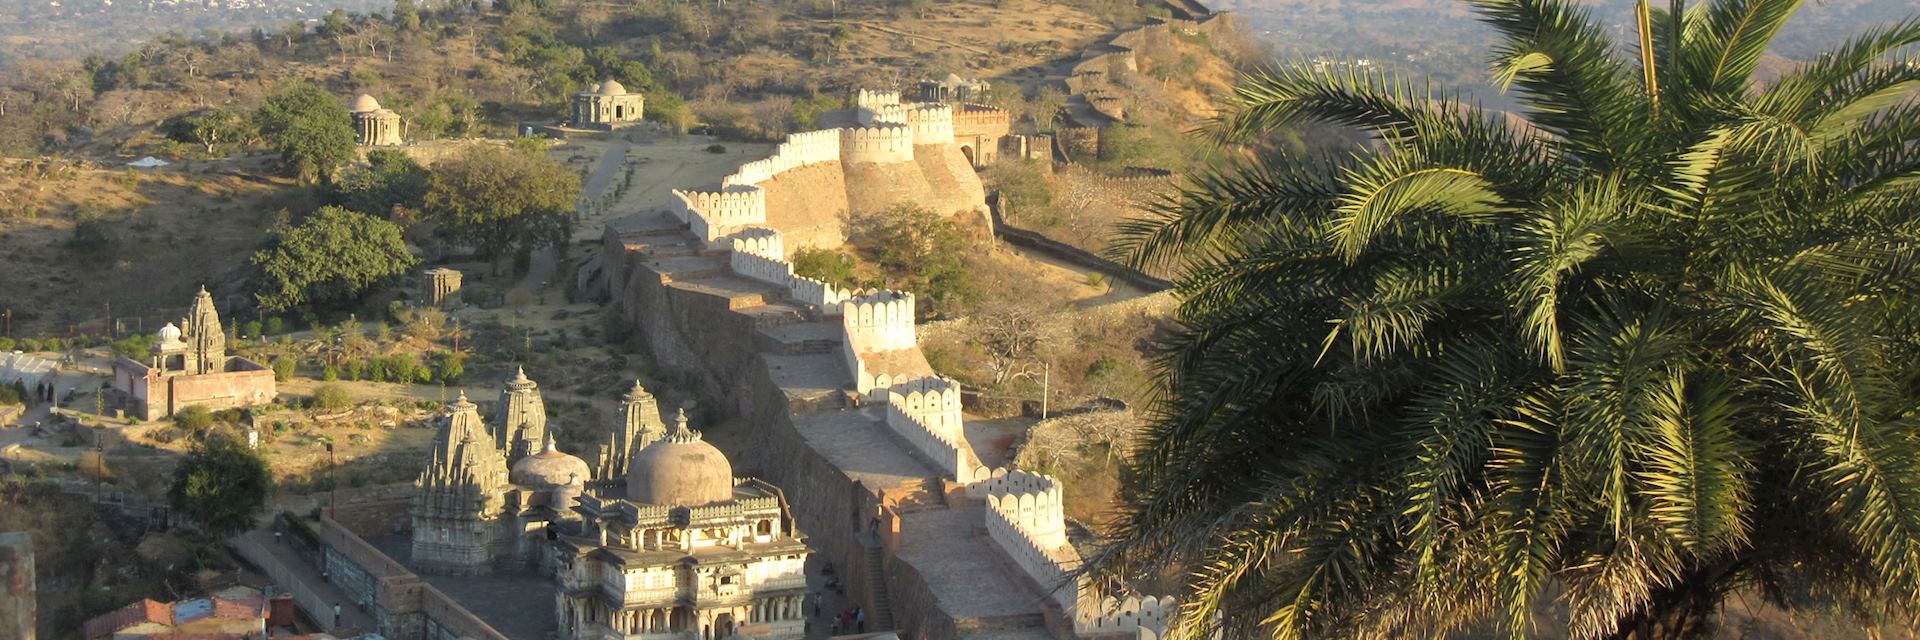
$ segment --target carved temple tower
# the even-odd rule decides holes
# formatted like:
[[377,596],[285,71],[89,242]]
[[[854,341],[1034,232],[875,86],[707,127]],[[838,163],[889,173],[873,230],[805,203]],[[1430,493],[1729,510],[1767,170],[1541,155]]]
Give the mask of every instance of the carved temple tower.
[[540,451],[546,438],[547,417],[542,397],[537,384],[526,376],[524,368],[520,368],[514,377],[503,390],[500,399],[493,440],[496,448],[505,455],[507,463],[511,465],[524,457]]
[[224,332],[211,295],[203,286],[199,290],[186,318],[182,320],[180,327],[181,339],[184,344],[184,371],[188,376],[223,372],[227,358]]
[[614,478],[625,477],[633,453],[661,439],[666,432],[655,397],[636,380],[632,388],[622,396],[623,424],[611,432],[607,441],[603,444],[596,460],[597,478]]
[[477,407],[462,394],[448,408],[448,413],[434,443],[430,460],[417,481],[410,508],[413,526],[412,563],[423,572],[457,575],[476,575],[488,573],[503,550],[513,544],[513,538],[501,529],[505,510],[504,490],[508,481],[508,466],[476,411]]

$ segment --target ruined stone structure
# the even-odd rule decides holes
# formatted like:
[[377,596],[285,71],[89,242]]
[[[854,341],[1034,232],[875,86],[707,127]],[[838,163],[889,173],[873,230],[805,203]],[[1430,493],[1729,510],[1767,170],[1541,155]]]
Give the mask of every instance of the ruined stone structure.
[[395,112],[381,107],[377,100],[367,94],[360,94],[352,103],[350,109],[356,134],[356,142],[362,146],[397,146],[403,144],[402,125],[401,117]]
[[582,128],[612,128],[642,121],[644,98],[642,94],[629,93],[620,82],[608,78],[592,88],[575,94],[571,104],[572,126]]
[[426,270],[423,275],[426,281],[429,305],[441,305],[453,297],[460,289],[462,285],[462,273],[454,269],[442,267]]
[[[819,219],[809,211],[844,204],[858,211],[877,194],[908,197],[943,213],[968,210],[942,205],[983,197],[978,181],[960,148],[956,112],[951,105],[903,104],[895,92],[861,91],[856,97],[855,127],[795,134],[769,158],[748,163],[721,181],[730,191],[703,194],[677,193],[664,209],[611,221],[604,237],[606,283],[615,308],[632,320],[663,365],[695,372],[716,405],[763,429],[760,465],[792,497],[795,520],[813,534],[812,544],[849,578],[849,594],[867,606],[872,629],[903,629],[906,637],[961,638],[964,629],[1043,633],[1058,638],[1158,634],[1165,630],[1172,601],[1151,597],[1104,599],[1083,583],[1065,579],[1079,561],[1066,541],[1057,480],[983,463],[982,446],[968,439],[956,382],[936,377],[917,345],[913,293],[901,291],[846,291],[794,274],[786,252],[833,236],[803,225]],[[879,167],[919,168],[891,173],[884,184],[864,180]],[[639,632],[659,629],[646,614]]]
[[560,637],[564,640],[610,640],[637,637],[666,637],[723,640],[739,634],[768,639],[804,638],[805,561],[809,553],[804,537],[797,532],[780,491],[761,481],[734,477],[728,459],[688,426],[682,411],[665,437],[634,454],[624,485],[606,485],[608,489],[583,496],[579,510],[587,519],[581,535],[562,536],[557,543],[560,555]]
[[170,416],[186,406],[201,405],[213,410],[245,407],[272,402],[277,393],[273,372],[266,366],[248,359],[226,354],[226,337],[211,295],[203,286],[198,293],[188,315],[177,324],[169,324],[161,329],[146,364],[123,356],[114,363],[113,386],[132,414],[142,419],[155,419]]

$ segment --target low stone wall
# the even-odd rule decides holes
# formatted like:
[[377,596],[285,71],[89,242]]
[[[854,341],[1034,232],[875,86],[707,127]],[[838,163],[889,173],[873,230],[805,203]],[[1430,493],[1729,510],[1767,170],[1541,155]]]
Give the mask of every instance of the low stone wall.
[[996,193],[988,199],[993,218],[993,227],[996,237],[1014,245],[1042,252],[1062,260],[1097,271],[1145,290],[1159,293],[1173,288],[1173,282],[1151,276],[1065,243],[1054,240],[1034,231],[1019,228],[1007,222],[1002,210],[1005,201]]
[[505,636],[427,583],[422,578],[380,551],[333,517],[331,513],[324,513],[318,522],[308,522],[321,547],[323,571],[329,581],[339,587],[375,618],[382,636],[395,640],[508,640]]

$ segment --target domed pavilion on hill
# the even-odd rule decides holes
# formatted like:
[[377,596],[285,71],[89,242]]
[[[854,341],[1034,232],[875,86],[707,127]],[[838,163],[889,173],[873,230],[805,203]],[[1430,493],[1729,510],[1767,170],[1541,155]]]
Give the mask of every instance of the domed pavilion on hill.
[[642,121],[644,98],[643,94],[631,93],[617,80],[607,79],[592,87],[573,96],[571,126],[578,128],[608,129]]

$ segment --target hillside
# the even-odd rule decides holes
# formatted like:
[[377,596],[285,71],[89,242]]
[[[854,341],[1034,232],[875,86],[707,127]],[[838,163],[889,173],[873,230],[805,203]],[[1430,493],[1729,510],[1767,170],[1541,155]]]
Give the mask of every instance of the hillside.
[[474,3],[448,3],[422,10],[404,2],[386,15],[330,14],[313,24],[199,39],[159,38],[127,54],[66,61],[28,61],[0,79],[0,155],[73,154],[91,157],[128,157],[166,149],[155,128],[170,117],[197,110],[249,111],[279,82],[294,78],[314,80],[340,97],[370,92],[406,119],[411,139],[509,134],[519,120],[561,115],[567,96],[606,76],[649,94],[649,118],[686,127],[705,121],[737,135],[768,140],[806,126],[855,87],[910,89],[920,79],[955,73],[969,77],[996,77],[1027,68],[1044,77],[1054,61],[1147,14],[1132,4],[1097,0],[1069,3],[1016,0],[946,2],[677,3],[654,0],[627,5],[545,0],[538,2],[503,2],[483,11]]

